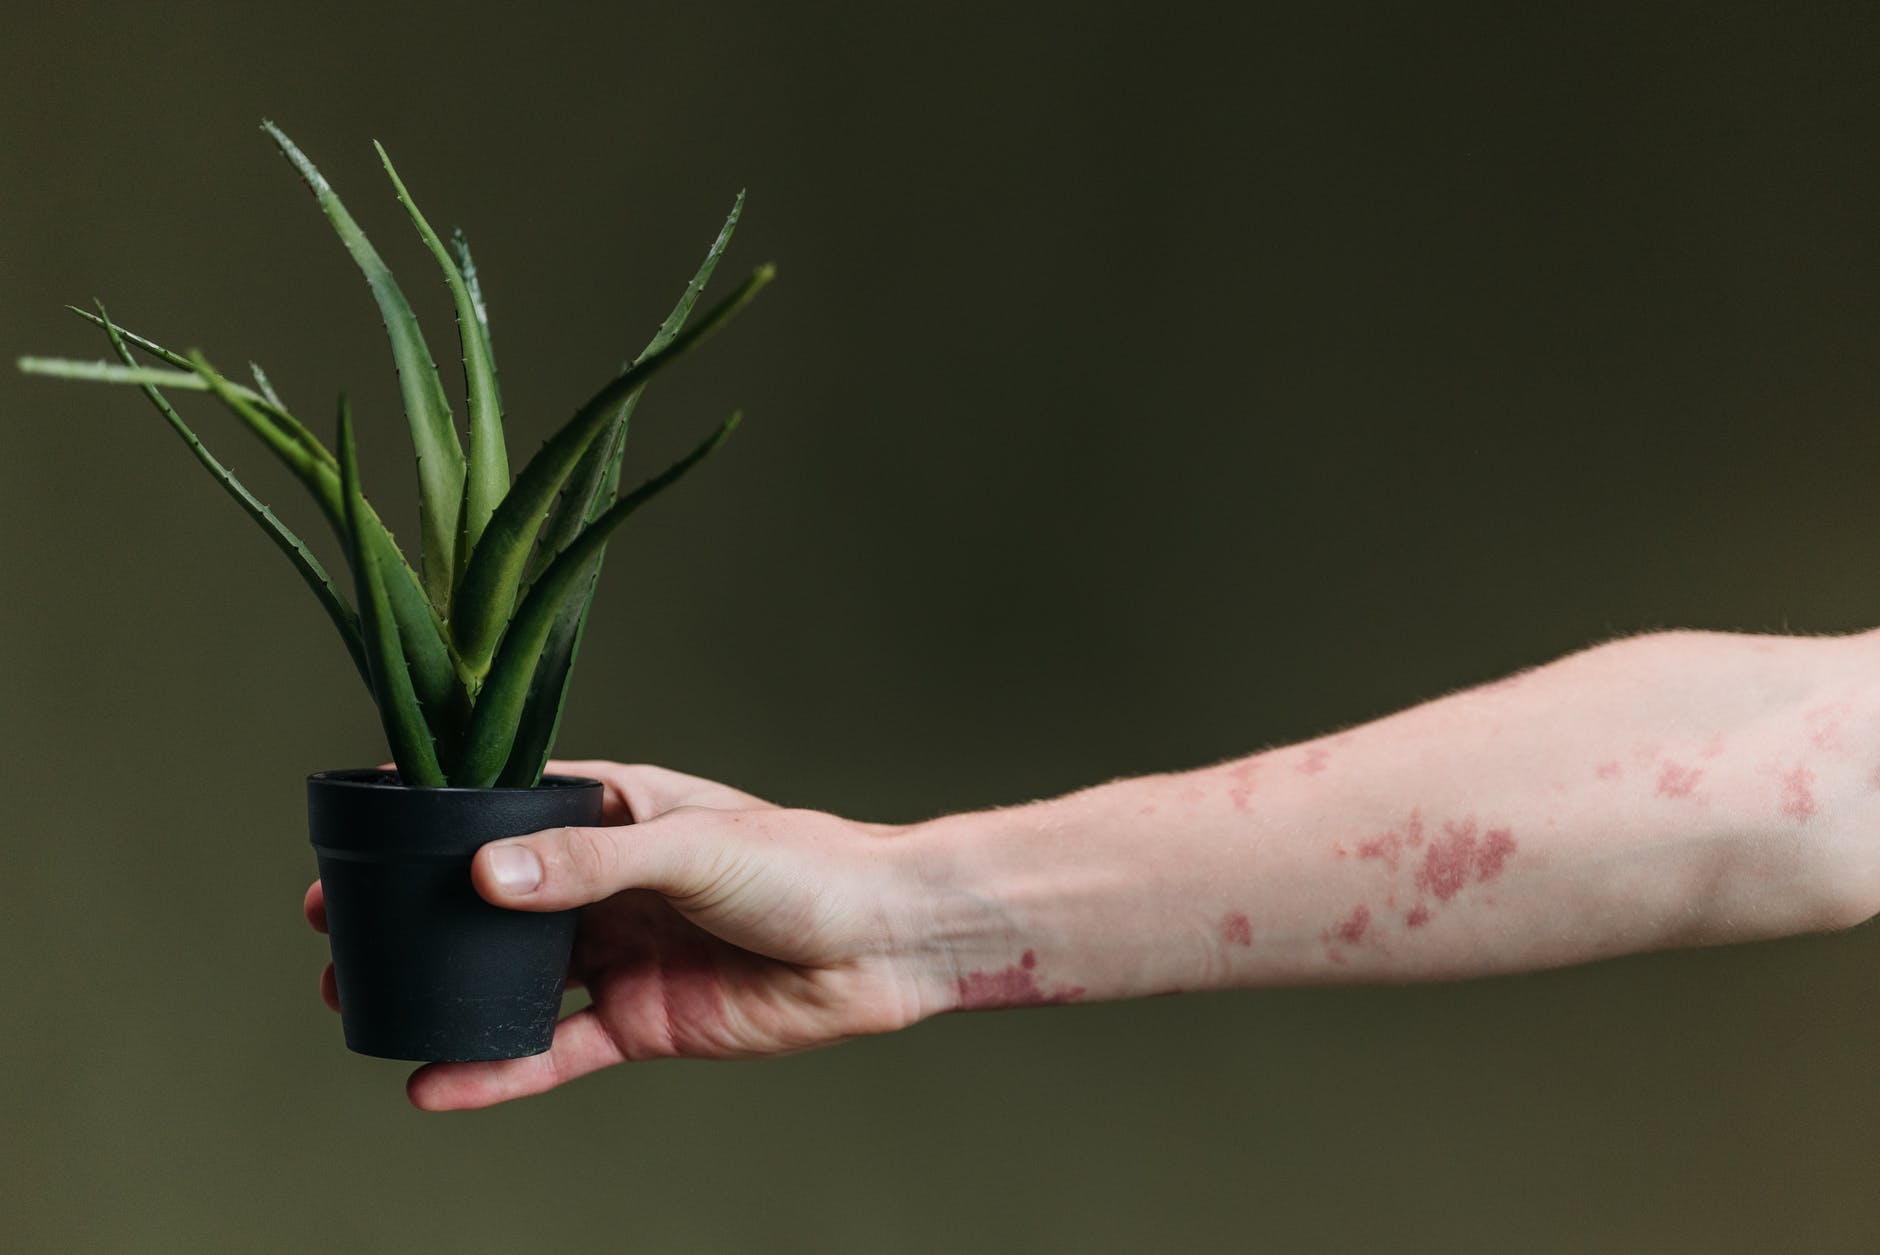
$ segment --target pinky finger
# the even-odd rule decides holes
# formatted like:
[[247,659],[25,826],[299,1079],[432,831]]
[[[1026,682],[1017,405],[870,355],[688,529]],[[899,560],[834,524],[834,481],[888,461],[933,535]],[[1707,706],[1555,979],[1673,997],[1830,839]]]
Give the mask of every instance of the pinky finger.
[[486,1062],[429,1063],[413,1073],[406,1087],[411,1104],[423,1110],[438,1111],[479,1108],[549,1090],[571,1080],[624,1060],[620,1048],[592,1009],[585,1009],[563,1019],[557,1026],[550,1051],[526,1058]]
[[328,1007],[336,1012],[340,1009],[339,999],[335,974],[333,965],[329,963],[324,968],[320,977],[320,991],[323,1000]]

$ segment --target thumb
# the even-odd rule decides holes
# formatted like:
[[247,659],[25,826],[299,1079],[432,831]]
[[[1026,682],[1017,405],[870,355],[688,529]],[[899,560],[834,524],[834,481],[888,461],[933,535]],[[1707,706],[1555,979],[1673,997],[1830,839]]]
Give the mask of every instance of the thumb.
[[652,889],[672,897],[692,897],[708,889],[716,860],[692,843],[678,838],[671,812],[659,819],[615,827],[565,827],[492,842],[480,848],[472,863],[472,880],[479,894],[492,904],[518,910],[557,911],[594,903],[627,889]]

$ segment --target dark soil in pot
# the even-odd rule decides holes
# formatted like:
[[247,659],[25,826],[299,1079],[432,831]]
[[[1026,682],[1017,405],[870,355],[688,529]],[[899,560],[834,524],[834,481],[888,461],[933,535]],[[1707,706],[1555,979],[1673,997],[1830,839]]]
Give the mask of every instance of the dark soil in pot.
[[347,1047],[357,1053],[406,1060],[492,1060],[539,1054],[550,1046],[566,977],[577,914],[509,911],[487,904],[476,893],[468,873],[475,850],[490,841],[555,827],[593,825],[599,821],[603,786],[597,781],[550,775],[535,789],[407,788],[388,770],[318,772],[308,778],[309,822],[325,894],[331,948]]

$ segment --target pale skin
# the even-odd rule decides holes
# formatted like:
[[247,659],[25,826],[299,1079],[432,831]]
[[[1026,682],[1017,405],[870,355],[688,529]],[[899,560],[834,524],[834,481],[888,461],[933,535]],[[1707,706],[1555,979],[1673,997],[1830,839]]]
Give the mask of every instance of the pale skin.
[[[410,1101],[428,1110],[480,1107],[547,1090],[611,1064],[665,1057],[746,1058],[789,1053],[910,1025],[942,1012],[1237,988],[1465,979],[1674,947],[1723,944],[1854,926],[1880,906],[1880,632],[1828,639],[1672,632],[1614,642],[1324,738],[1190,771],[1113,781],[1057,799],[903,825],[863,823],[812,810],[781,808],[723,785],[653,766],[559,761],[550,770],[600,779],[606,787],[601,827],[550,830],[484,847],[472,866],[477,891],[494,904],[523,911],[585,907],[570,976],[588,988],[593,1004],[563,1020],[549,1053],[517,1061],[425,1065],[410,1078]],[[325,929],[319,883],[306,896],[308,920]],[[322,993],[338,1005],[330,966]]]

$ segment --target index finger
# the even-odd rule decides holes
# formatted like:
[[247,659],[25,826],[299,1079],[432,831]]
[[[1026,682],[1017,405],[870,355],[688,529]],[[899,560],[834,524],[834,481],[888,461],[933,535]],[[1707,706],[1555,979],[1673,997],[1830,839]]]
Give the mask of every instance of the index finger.
[[723,810],[770,809],[771,803],[717,782],[650,764],[622,764],[605,760],[552,760],[545,765],[549,773],[598,779],[605,785],[601,825],[613,827],[650,819],[665,812],[685,806],[699,806]]

